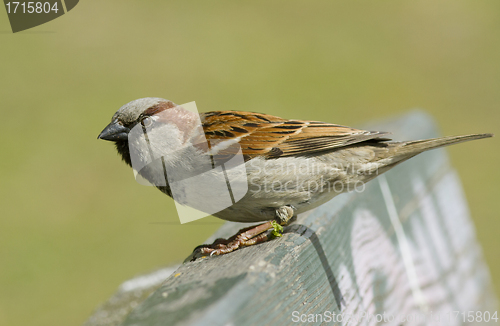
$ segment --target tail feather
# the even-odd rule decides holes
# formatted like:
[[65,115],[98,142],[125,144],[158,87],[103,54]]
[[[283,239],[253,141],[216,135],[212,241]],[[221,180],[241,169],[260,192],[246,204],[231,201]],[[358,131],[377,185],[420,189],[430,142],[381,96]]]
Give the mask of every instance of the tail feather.
[[475,134],[456,136],[452,136],[422,140],[399,142],[388,142],[386,147],[374,147],[375,155],[375,161],[380,164],[376,167],[377,174],[367,173],[370,176],[365,181],[371,180],[376,176],[389,170],[395,166],[425,151],[445,146],[478,139],[493,137],[493,134],[487,133],[483,134]]
[[378,155],[379,159],[379,162],[383,163],[382,171],[386,171],[395,166],[425,151],[472,140],[493,137],[493,134],[487,133],[483,134],[475,134],[456,136],[452,136],[412,141],[387,143],[390,144],[388,150],[382,152]]
[[423,140],[409,141],[401,143],[402,145],[398,150],[398,154],[415,155],[422,152],[433,149],[450,145],[473,140],[485,138],[493,137],[493,134],[489,133],[482,134],[475,134],[443,137]]

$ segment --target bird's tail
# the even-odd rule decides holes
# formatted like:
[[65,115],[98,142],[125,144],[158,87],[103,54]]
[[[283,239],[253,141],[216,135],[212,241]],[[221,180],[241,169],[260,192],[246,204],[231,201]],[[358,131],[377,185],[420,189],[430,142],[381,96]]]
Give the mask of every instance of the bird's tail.
[[472,140],[492,137],[494,134],[486,133],[484,134],[475,134],[445,137],[411,141],[399,142],[389,142],[389,147],[379,156],[380,160],[379,162],[383,163],[383,167],[380,168],[379,172],[383,172],[425,151]]
[[442,137],[423,140],[409,141],[400,143],[401,145],[398,149],[398,154],[407,155],[415,155],[425,151],[458,143],[479,139],[493,137],[493,134],[489,133],[482,134],[475,134],[455,136]]

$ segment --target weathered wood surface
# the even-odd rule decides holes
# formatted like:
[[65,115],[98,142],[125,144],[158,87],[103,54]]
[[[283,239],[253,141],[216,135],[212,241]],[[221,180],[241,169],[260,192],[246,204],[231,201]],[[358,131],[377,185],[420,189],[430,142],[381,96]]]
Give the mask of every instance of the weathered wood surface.
[[[255,246],[238,250],[231,254],[189,262],[189,258],[157,288],[162,275],[166,275],[166,269],[141,278],[129,281],[129,289],[123,286],[117,294],[91,317],[86,325],[116,325],[122,323],[127,326],[166,325],[288,325],[296,323],[343,325],[462,325],[461,318],[454,319],[452,312],[487,311],[493,314],[497,307],[487,267],[484,262],[474,231],[458,176],[450,166],[445,150],[440,149],[421,154],[368,183],[363,191],[340,195],[321,207],[301,215],[295,223],[287,227],[282,238]],[[438,136],[431,117],[417,111],[396,120],[370,125],[371,130],[393,131],[394,139],[420,139]],[[227,222],[212,238],[230,236],[243,225]],[[385,314],[386,322],[376,320]],[[421,320],[401,321],[408,317]],[[142,298],[156,289],[146,300]],[[328,315],[339,321],[330,321]]]

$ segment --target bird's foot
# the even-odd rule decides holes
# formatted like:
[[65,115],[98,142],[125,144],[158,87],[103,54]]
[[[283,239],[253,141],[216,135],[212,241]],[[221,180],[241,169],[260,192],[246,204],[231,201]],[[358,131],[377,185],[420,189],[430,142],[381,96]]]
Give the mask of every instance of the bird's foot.
[[275,228],[276,222],[272,221],[273,222],[267,222],[254,227],[254,226],[242,229],[229,239],[217,239],[210,245],[203,245],[199,246],[194,250],[203,256],[210,255],[209,256],[226,254],[244,246],[249,246],[266,241],[272,237],[265,231]]
[[[241,247],[249,246],[264,242],[271,239],[282,236],[283,230],[283,225],[287,225],[294,215],[294,208],[290,206],[284,206],[276,209],[276,220],[271,221],[255,226],[253,226],[239,230],[235,235],[227,239],[218,238],[210,245],[202,245],[195,248],[194,253],[194,257],[199,256],[197,255],[206,256],[221,255],[229,253]],[[266,231],[273,229],[270,233]]]

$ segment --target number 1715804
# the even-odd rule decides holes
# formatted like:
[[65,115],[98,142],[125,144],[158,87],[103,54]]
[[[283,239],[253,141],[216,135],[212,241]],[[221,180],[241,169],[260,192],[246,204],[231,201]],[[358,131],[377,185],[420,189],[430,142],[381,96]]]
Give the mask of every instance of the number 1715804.
[[8,14],[13,13],[37,13],[37,14],[54,12],[57,13],[59,9],[55,1],[53,5],[49,2],[7,2],[6,5]]
[[494,321],[496,324],[497,320],[498,322],[497,311],[491,313],[488,311],[468,311],[464,312],[458,311],[451,311],[446,314],[448,318],[448,321],[452,321],[471,322],[487,322]]

